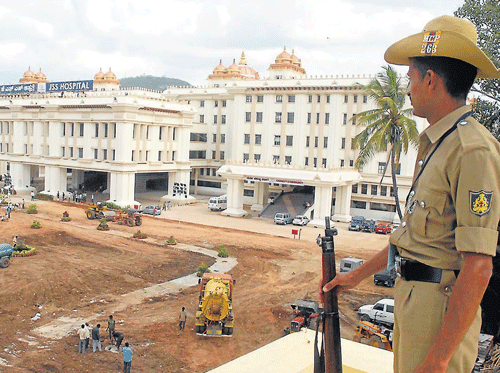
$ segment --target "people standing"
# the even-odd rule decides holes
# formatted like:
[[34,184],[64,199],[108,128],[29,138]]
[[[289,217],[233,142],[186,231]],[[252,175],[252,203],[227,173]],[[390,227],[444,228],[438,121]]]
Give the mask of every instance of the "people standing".
[[115,328],[115,320],[114,320],[112,315],[110,315],[108,321],[108,325],[106,329],[108,332],[109,330],[109,335],[110,343],[112,343],[113,339],[113,335]]
[[30,196],[31,194],[31,201],[34,201],[35,194],[34,191],[31,191]]
[[101,347],[100,334],[100,324],[97,324],[92,330],[92,338],[93,346],[92,346],[94,354],[96,351],[97,346],[100,352],[102,351]]
[[65,199],[65,193],[63,190],[62,195],[62,201],[66,200]]
[[60,193],[58,190],[56,196],[57,197],[57,201],[59,201],[60,197]]
[[86,337],[85,340],[85,349],[87,350],[89,349],[90,339],[90,334],[91,330],[89,325],[87,321],[85,324]]
[[[500,79],[500,73],[492,62],[477,46],[477,35],[474,25],[467,20],[449,16],[442,16],[430,21],[422,32],[403,39],[389,47],[385,53],[385,60],[390,63],[409,66],[408,74],[409,80],[408,92],[415,115],[427,119],[430,126],[421,133],[413,183],[408,194],[404,217],[398,229],[391,234],[390,242],[398,251],[397,269],[400,276],[396,281],[395,295],[393,344],[395,373],[443,373],[447,372],[468,373],[472,371],[477,355],[477,347],[481,323],[481,300],[492,274],[492,257],[496,254],[500,208],[500,155],[500,143],[479,123],[471,117],[472,111],[465,101],[476,77]],[[321,289],[325,292],[336,287],[338,293],[354,287],[386,266],[389,246],[353,271],[339,274]]]
[[166,201],[163,202],[162,210],[165,211],[166,211]]
[[79,348],[78,352],[82,354],[85,354],[86,348],[85,349],[87,332],[85,328],[85,324],[82,324],[80,329],[77,332],[77,333],[79,337]]
[[119,349],[121,344],[124,338],[124,334],[123,333],[118,331],[114,331],[113,333],[113,337],[116,342],[116,346],[119,351]]
[[167,203],[167,209],[170,211],[172,207],[172,203],[173,202],[169,201]]
[[124,347],[122,351],[123,357],[124,366],[123,367],[123,373],[130,373],[131,370],[131,366],[133,351],[130,347],[129,342],[126,342]]
[[182,307],[181,311],[179,315],[179,330],[184,330],[187,318],[187,315],[185,311],[185,307]]

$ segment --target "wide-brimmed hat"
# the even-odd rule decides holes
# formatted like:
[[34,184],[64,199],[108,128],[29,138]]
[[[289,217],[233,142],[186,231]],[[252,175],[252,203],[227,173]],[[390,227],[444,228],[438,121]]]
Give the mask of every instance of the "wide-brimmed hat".
[[477,34],[475,26],[469,21],[464,19],[446,15],[430,20],[425,26],[422,32],[407,37],[391,45],[386,51],[384,57],[387,62],[398,65],[409,65],[409,58],[414,57],[434,57],[438,56],[454,58],[468,63],[478,68],[478,78],[500,78],[500,72],[493,63],[477,46]]

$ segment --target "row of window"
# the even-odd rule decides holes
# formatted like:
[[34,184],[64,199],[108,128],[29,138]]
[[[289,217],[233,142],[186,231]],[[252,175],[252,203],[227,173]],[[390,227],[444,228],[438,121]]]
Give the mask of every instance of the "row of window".
[[[373,196],[379,195],[382,196],[387,196],[387,191],[388,187],[383,185],[380,185],[380,194],[378,194],[379,189],[379,185],[377,184],[374,184],[370,185],[370,194]],[[369,185],[367,184],[353,184],[352,187],[352,193],[355,194],[363,194],[367,195],[368,193],[368,189]],[[394,189],[391,185],[390,190],[390,196],[394,198]],[[360,185],[361,187],[358,186]]]
[[[294,112],[287,112],[287,123],[291,124],[295,122],[295,117]],[[275,112],[275,123],[282,123],[283,112]],[[256,112],[256,123],[263,123],[263,112]],[[245,122],[249,123],[252,119],[252,112],[245,112]],[[325,113],[324,122],[326,124],[330,124],[330,113]],[[312,124],[312,113],[307,113],[307,124]],[[343,125],[347,124],[348,118],[348,114],[344,112],[343,117]],[[316,113],[316,124],[320,124],[321,113]],[[352,118],[352,124],[356,126],[356,118]],[[214,124],[217,124],[217,115],[214,115]],[[200,122],[203,123],[202,120],[204,120],[204,115],[200,115]],[[224,119],[223,124],[225,124],[225,115],[223,115]]]
[[[370,202],[369,205],[369,210],[381,211],[390,212],[396,212],[396,206],[391,204],[380,203],[374,202]],[[367,209],[367,203],[368,202],[364,201],[351,200],[351,208],[362,209]]]
[[[222,107],[226,107],[227,106],[227,102],[226,100],[222,100]],[[205,107],[205,102],[206,101],[202,100],[200,102],[200,107]],[[219,107],[219,101],[215,100],[217,101],[214,101],[214,107]]]
[[[61,125],[61,135],[65,137],[67,135],[72,137],[75,136],[75,123],[68,123],[62,122]],[[78,127],[78,136],[83,138],[85,131],[85,123],[76,123]],[[108,127],[109,129],[108,123],[102,123],[102,131],[101,133],[104,138],[108,138]],[[94,123],[94,137],[99,137],[101,125],[100,123]],[[116,123],[112,123],[112,138],[116,138],[117,131],[117,127]]]
[[[201,114],[200,116],[199,114],[199,123],[205,123],[205,115]],[[226,115],[221,115],[221,124],[226,124]],[[214,115],[213,118],[213,124],[218,124],[218,115]]]

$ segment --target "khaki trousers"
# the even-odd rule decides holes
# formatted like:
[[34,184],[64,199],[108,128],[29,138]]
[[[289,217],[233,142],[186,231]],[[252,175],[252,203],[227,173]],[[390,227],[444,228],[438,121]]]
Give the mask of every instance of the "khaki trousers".
[[[395,325],[393,337],[394,365],[394,373],[413,373],[418,366],[423,362],[433,343],[442,325],[450,296],[457,278],[452,270],[443,272],[442,280],[440,284],[412,281],[406,281],[398,278],[396,282],[395,297]],[[479,308],[472,324],[453,357],[446,373],[471,373],[478,353],[478,340],[481,324],[481,309]],[[467,306],[467,299],[462,305]]]

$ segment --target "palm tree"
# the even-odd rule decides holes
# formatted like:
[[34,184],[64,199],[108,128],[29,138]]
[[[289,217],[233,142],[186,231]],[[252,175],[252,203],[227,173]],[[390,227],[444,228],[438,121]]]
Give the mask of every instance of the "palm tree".
[[389,64],[381,73],[367,85],[359,85],[376,104],[377,108],[359,113],[353,116],[350,121],[356,120],[358,126],[366,126],[364,130],[353,138],[353,149],[361,149],[355,163],[355,168],[360,169],[373,158],[377,152],[387,152],[387,160],[380,183],[381,184],[390,161],[396,208],[401,221],[403,217],[400,208],[396,175],[396,167],[399,163],[402,150],[406,155],[410,145],[416,147],[418,143],[418,132],[415,121],[409,118],[413,109],[403,109],[406,95],[406,87],[403,83],[403,80]]

